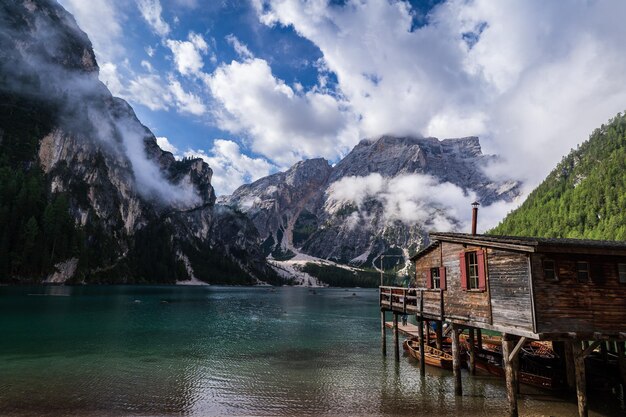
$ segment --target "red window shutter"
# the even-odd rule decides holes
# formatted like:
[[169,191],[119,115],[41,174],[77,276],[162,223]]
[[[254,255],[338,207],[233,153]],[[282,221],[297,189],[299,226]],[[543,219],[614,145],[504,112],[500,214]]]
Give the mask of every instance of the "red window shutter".
[[460,267],[461,287],[463,290],[467,290],[467,272],[466,261],[465,252],[462,252],[459,254],[460,258]]
[[483,250],[477,251],[478,273],[478,285],[479,289],[483,291],[486,290],[486,282],[485,259],[485,254]]
[[446,290],[446,268],[442,266],[442,267],[439,268],[440,276],[440,289],[445,290]]
[[432,274],[431,268],[427,269],[426,280],[426,286],[429,290],[430,289],[433,287]]

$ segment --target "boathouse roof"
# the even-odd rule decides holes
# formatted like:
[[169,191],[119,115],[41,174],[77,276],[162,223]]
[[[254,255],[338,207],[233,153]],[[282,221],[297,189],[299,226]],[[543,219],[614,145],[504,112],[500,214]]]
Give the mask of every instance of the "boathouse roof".
[[414,261],[438,246],[440,242],[448,242],[466,244],[525,252],[549,252],[599,254],[610,255],[626,255],[626,241],[597,240],[587,239],[552,238],[508,236],[478,235],[455,233],[431,232],[430,236],[432,243],[414,255],[410,260]]

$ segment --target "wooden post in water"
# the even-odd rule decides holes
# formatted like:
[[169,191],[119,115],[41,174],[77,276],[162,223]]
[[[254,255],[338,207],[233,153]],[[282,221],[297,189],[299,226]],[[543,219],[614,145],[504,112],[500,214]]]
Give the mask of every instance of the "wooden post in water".
[[513,352],[515,343],[509,334],[502,334],[502,353],[504,361],[507,394],[509,405],[509,417],[518,417],[518,411],[517,396],[518,392],[517,374],[518,360],[516,354],[512,359],[511,354]]
[[459,329],[456,324],[452,324],[452,348],[453,364],[453,368],[455,391],[455,396],[462,396],[461,364],[460,352],[459,337]]
[[431,343],[430,336],[430,321],[428,320],[424,320],[425,334],[426,345],[430,346],[430,341]]
[[437,349],[442,349],[442,342],[443,336],[442,338],[443,328],[443,321],[437,321],[436,336],[436,345]]
[[617,343],[617,348],[618,362],[622,386],[626,387],[626,358],[625,354],[624,341],[620,340]]
[[479,329],[477,329],[477,346],[479,351],[481,351],[483,350],[482,341],[482,331],[479,327]]
[[424,325],[423,327],[424,322],[423,317],[419,316],[418,319],[418,329],[419,345],[419,349],[421,357],[420,364],[420,373],[423,377],[425,374],[425,365],[424,342]]
[[567,341],[564,343],[565,351],[565,356],[566,378],[568,387],[571,392],[573,392],[576,390],[576,386],[575,367],[573,350],[572,341]]
[[399,341],[398,320],[398,313],[393,312],[393,327],[394,349],[394,353],[395,361],[399,363]]
[[470,327],[469,332],[468,340],[469,346],[469,369],[471,374],[474,375],[475,373],[475,329]]
[[577,340],[572,343],[572,348],[574,359],[575,369],[576,387],[578,406],[579,417],[588,417],[588,409],[586,391],[586,384],[585,365],[582,346],[580,341]]
[[383,356],[386,356],[386,335],[385,314],[385,310],[381,310],[381,336],[382,352]]

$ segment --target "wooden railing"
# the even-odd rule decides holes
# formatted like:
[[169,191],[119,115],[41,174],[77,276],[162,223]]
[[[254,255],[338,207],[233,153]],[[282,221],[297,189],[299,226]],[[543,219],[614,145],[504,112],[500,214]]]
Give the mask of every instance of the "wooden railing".
[[443,319],[444,312],[443,291],[439,290],[433,290],[422,288],[411,288],[384,286],[379,286],[379,292],[380,304],[381,308],[387,309],[396,312],[407,314],[425,314]]

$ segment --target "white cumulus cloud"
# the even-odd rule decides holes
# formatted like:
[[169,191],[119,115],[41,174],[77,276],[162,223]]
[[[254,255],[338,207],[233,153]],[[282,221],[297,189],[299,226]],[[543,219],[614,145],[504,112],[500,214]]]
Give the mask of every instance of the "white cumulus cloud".
[[158,143],[159,147],[165,151],[170,152],[174,155],[177,156],[179,151],[177,147],[170,143],[167,137],[156,137],[157,145]]
[[[385,219],[390,222],[398,220],[408,225],[421,224],[430,230],[444,231],[468,230],[471,219],[470,204],[477,199],[474,192],[466,192],[458,186],[448,182],[440,182],[432,176],[420,174],[408,174],[390,178],[384,177],[377,173],[366,176],[357,176],[345,177],[331,184],[328,189],[326,207],[331,212],[339,209],[347,203],[356,205],[359,209],[359,215],[368,215],[364,203],[371,200],[379,201],[383,205]],[[478,225],[481,232],[494,226],[503,216],[514,207],[515,203],[497,202],[481,209],[481,218]]]
[[201,98],[195,94],[185,91],[179,81],[174,79],[170,79],[169,89],[173,96],[178,110],[185,113],[189,113],[193,115],[200,116],[206,112],[206,107]]
[[154,32],[163,37],[170,33],[170,29],[169,24],[162,19],[162,7],[159,0],[138,0],[137,4],[142,16],[154,31]]
[[252,150],[283,166],[287,166],[303,158],[322,156],[333,159],[349,150],[358,140],[358,135],[348,114],[342,110],[342,104],[336,97],[314,89],[306,92],[297,92],[284,82],[273,75],[270,67],[265,60],[253,58],[240,62],[236,61],[219,66],[211,76],[206,77],[206,81],[217,104],[215,111],[218,123],[221,128],[236,134],[243,134],[250,138]]
[[233,47],[235,51],[241,58],[246,59],[250,59],[255,58],[253,54],[244,43],[241,42],[237,37],[230,33],[226,38],[227,42]]
[[130,81],[128,88],[128,94],[123,95],[132,101],[143,105],[154,111],[159,110],[166,110],[170,108],[172,100],[172,96],[169,90],[158,75],[150,74],[146,75],[139,75]]
[[202,56],[208,52],[208,45],[201,35],[191,32],[190,32],[186,41],[168,39],[165,42],[168,48],[172,51],[178,72],[183,75],[201,75],[201,71],[204,65]]

